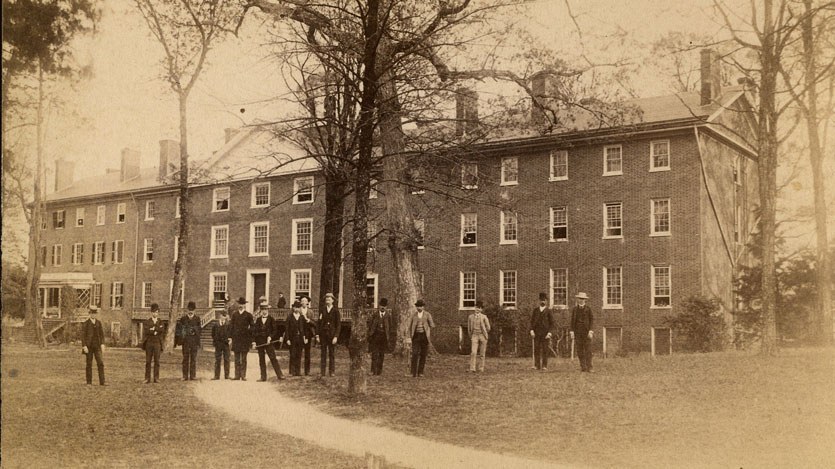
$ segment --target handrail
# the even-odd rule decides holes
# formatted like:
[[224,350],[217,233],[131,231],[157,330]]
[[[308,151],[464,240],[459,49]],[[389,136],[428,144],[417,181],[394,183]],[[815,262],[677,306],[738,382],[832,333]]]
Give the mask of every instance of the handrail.
[[205,327],[208,324],[216,318],[216,311],[214,308],[210,308],[207,312],[201,315],[201,328]]

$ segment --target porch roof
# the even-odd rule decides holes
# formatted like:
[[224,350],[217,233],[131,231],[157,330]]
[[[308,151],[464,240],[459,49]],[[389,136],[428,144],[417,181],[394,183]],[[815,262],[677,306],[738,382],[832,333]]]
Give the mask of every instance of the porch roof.
[[75,288],[83,288],[88,287],[95,282],[94,281],[92,273],[88,272],[57,272],[53,273],[42,273],[40,277],[39,284],[41,286],[62,286],[67,285],[72,286]]

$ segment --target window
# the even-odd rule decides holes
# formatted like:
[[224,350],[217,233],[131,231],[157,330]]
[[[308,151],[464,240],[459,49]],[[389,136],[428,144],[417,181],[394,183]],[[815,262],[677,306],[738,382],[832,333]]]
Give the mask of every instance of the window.
[[84,247],[83,243],[76,243],[72,245],[72,265],[79,265],[83,263],[83,255]]
[[473,213],[466,213],[461,215],[461,246],[473,246],[477,245],[477,214]]
[[268,256],[269,236],[269,222],[256,222],[250,224],[250,249],[249,256]]
[[377,291],[378,282],[377,282],[379,275],[377,274],[368,274],[366,278],[366,307],[371,308],[377,308]]
[[212,210],[213,212],[228,211],[230,208],[230,187],[221,187],[213,189],[213,199]]
[[154,242],[153,238],[144,238],[144,246],[143,263],[149,263],[153,262],[154,256]]
[[376,237],[378,233],[377,226],[376,222],[372,221],[368,221],[367,224],[366,232],[368,243],[368,249],[367,247],[368,252],[372,252],[376,243]]
[[41,230],[46,230],[48,225],[47,222],[47,221],[42,215],[41,220]]
[[670,165],[669,140],[662,140],[660,141],[654,141],[650,142],[650,171],[661,171],[670,169]]
[[294,219],[293,224],[292,239],[291,254],[312,254],[312,230],[313,218],[310,219]]
[[152,301],[152,282],[142,282],[142,291],[141,308],[150,308]]
[[551,181],[568,180],[568,155],[567,151],[552,151],[550,154],[550,173],[549,180]]
[[121,309],[123,305],[123,300],[124,288],[122,282],[112,282],[111,287],[111,298],[110,307],[113,309]]
[[62,244],[57,244],[53,245],[52,256],[52,266],[60,266],[62,261]]
[[622,175],[622,149],[621,145],[604,146],[604,176],[611,175]]
[[651,202],[651,215],[652,221],[651,232],[651,236],[659,236],[670,235],[670,199],[653,199]]
[[652,303],[651,307],[656,308],[669,308],[671,305],[671,289],[670,266],[666,265],[659,266],[653,265],[652,268]]
[[312,203],[314,199],[313,191],[314,179],[313,175],[294,179],[294,193],[293,204]]
[[377,188],[378,180],[375,178],[371,178],[369,185],[370,185],[369,194],[369,199],[374,199],[378,198],[378,192]]
[[502,211],[500,216],[501,220],[501,235],[500,244],[518,244],[518,224],[517,222],[518,218],[516,213]]
[[260,183],[252,184],[251,205],[252,208],[259,207],[265,207],[269,206],[270,202],[270,187],[271,187],[269,182],[264,182]]
[[476,284],[477,276],[476,272],[460,272],[460,304],[459,308],[464,309],[474,308],[476,303]]
[[212,232],[211,240],[212,238],[211,247],[210,258],[228,258],[228,225],[224,225],[222,226],[214,226],[211,228]]
[[224,272],[220,273],[210,273],[211,297],[211,303],[225,301],[227,296],[227,273]]
[[100,226],[105,224],[106,212],[106,206],[104,205],[98,205],[97,208],[96,222],[97,226]]
[[83,227],[84,225],[85,212],[85,208],[83,207],[78,207],[80,208],[76,208],[76,227]]
[[93,243],[93,251],[92,262],[96,265],[100,265],[104,264],[105,256],[105,242],[102,241]]
[[45,267],[47,263],[47,254],[48,250],[46,246],[41,246],[41,254],[40,258],[41,266]]
[[297,300],[302,296],[307,296],[312,297],[311,292],[311,269],[295,269],[291,271],[291,288],[290,297],[291,301]]
[[146,200],[145,213],[145,220],[147,221],[154,220],[155,216],[156,209],[155,202],[154,200],[148,200],[147,202]]
[[425,235],[425,221],[422,219],[415,219],[414,222],[418,237],[417,242],[418,244],[417,249],[424,249]]
[[517,271],[500,271],[500,302],[503,307],[510,307],[515,308],[517,305]]
[[514,185],[518,184],[518,157],[504,157],[501,161],[501,185]]
[[124,257],[124,241],[122,240],[112,241],[111,262],[114,264],[122,264]]
[[94,304],[100,308],[102,307],[102,285],[103,284],[99,283],[92,284],[91,300],[91,304]]
[[604,267],[603,271],[604,279],[604,308],[622,308],[622,284],[621,267]]
[[614,203],[608,203],[604,204],[604,238],[622,238],[622,202],[616,202]]
[[551,241],[567,241],[567,210],[565,206],[559,207],[552,207],[550,211],[551,223],[550,237]]
[[65,225],[65,210],[57,210],[52,213],[52,219],[53,229],[63,229]]
[[461,167],[461,183],[463,189],[478,189],[478,167],[477,163],[463,163]]
[[568,270],[565,268],[558,268],[556,269],[551,269],[551,306],[566,308],[568,307]]
[[126,217],[126,204],[124,203],[120,203],[118,204],[117,205],[117,223],[125,223]]
[[181,200],[180,196],[177,196],[175,200],[175,218],[180,218],[181,214]]

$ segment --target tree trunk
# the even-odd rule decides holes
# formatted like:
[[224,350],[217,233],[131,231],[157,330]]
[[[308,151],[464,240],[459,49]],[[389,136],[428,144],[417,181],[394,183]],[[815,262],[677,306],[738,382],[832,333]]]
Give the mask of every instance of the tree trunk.
[[370,179],[368,171],[357,171],[355,186],[355,200],[354,221],[352,225],[352,244],[353,308],[355,312],[351,325],[351,335],[348,347],[350,356],[350,368],[348,388],[350,394],[354,395],[365,394],[367,390],[367,374],[364,366],[366,351],[368,345],[367,334],[366,285],[367,269],[366,265],[368,244],[367,227],[368,203],[368,197],[370,189]]
[[322,264],[318,304],[320,307],[325,304],[324,297],[327,292],[333,293],[338,299],[340,295],[340,273],[342,262],[342,246],[343,242],[342,235],[344,224],[344,212],[346,189],[347,183],[340,177],[326,176],[326,199]]

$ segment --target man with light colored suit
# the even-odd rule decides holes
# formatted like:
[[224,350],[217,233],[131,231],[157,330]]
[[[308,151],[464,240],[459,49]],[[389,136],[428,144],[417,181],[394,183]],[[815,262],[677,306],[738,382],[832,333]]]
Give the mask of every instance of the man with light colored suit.
[[470,372],[476,372],[477,359],[480,355],[481,361],[478,371],[483,372],[485,367],[486,357],[486,352],[488,340],[488,335],[491,328],[489,319],[483,313],[483,302],[479,299],[476,303],[475,310],[468,318],[468,328],[471,338],[471,343]]
[[424,311],[425,304],[424,300],[420,299],[415,304],[417,311],[409,319],[408,327],[410,342],[412,346],[411,365],[411,372],[413,377],[423,377],[425,363],[431,337],[431,330],[435,325],[431,315],[428,311]]

